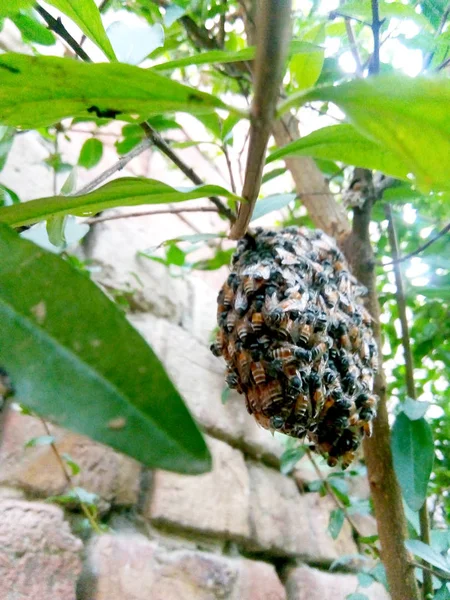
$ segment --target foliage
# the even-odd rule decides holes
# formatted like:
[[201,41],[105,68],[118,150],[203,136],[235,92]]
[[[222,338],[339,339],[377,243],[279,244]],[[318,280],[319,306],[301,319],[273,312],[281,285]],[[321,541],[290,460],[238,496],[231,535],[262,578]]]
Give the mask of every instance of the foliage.
[[[450,32],[446,2],[378,1],[381,20],[380,75],[366,77],[372,65],[371,2],[349,0],[330,12],[326,1],[306,2],[295,13],[280,113],[289,109],[300,119],[305,135],[282,148],[271,148],[253,221],[266,223],[312,225],[285,172],[282,158],[292,156],[314,157],[338,202],[346,200],[354,165],[378,171],[373,178],[378,192],[370,230],[376,253],[377,286],[382,307],[383,350],[393,431],[394,458],[405,498],[409,505],[410,549],[431,563],[430,551],[444,558],[447,550],[434,534],[428,551],[418,546],[417,511],[427,495],[433,531],[443,531],[450,516],[450,389],[446,377],[450,356],[450,235],[442,236],[427,249],[402,263],[418,404],[408,399],[392,268],[386,222],[382,203],[391,202],[402,256],[415,251],[442,229],[449,217],[449,81]],[[148,35],[140,36],[122,28],[120,35],[103,27],[104,20],[92,0],[48,2],[62,11],[62,24],[69,20],[81,29],[110,61],[92,64],[56,56],[55,38],[27,0],[15,0],[0,7],[0,19],[18,28],[26,47],[23,53],[0,54],[0,222],[15,227],[47,221],[47,233],[37,225],[24,234],[48,238],[66,250],[69,222],[64,215],[93,215],[110,207],[179,202],[218,195],[229,208],[234,209],[240,190],[212,185],[176,189],[162,180],[118,179],[79,196],[63,190],[57,195],[21,203],[17,191],[1,179],[8,167],[8,154],[22,128],[31,128],[50,152],[46,162],[51,174],[68,168],[56,142],[63,137],[71,143],[80,124],[87,127],[90,134],[79,155],[78,164],[86,169],[96,166],[102,156],[106,133],[114,132],[118,158],[138,147],[146,135],[140,124],[144,120],[184,157],[182,145],[193,146],[214,164],[228,158],[233,173],[243,175],[242,152],[251,82],[248,67],[255,53],[242,34],[242,7],[238,1],[182,1],[169,5],[160,2],[112,0],[107,7],[119,22],[124,10],[138,17]],[[52,298],[67,308],[69,289],[77,289],[78,305],[70,304],[78,321],[94,340],[96,327],[107,329],[113,324],[124,336],[121,348],[137,347],[156,370],[152,389],[164,389],[174,405],[174,415],[184,414],[192,458],[167,414],[155,416],[156,404],[142,389],[134,388],[140,362],[136,357],[111,352],[114,364],[124,365],[119,390],[114,387],[114,368],[104,369],[102,381],[96,379],[95,407],[104,424],[118,415],[105,412],[109,393],[144,426],[160,433],[168,445],[178,438],[177,457],[169,453],[164,468],[194,470],[208,459],[198,433],[154,355],[125,324],[125,318],[87,281],[85,264],[69,268],[65,251],[59,256],[39,251],[38,269],[26,282],[30,300],[25,321],[17,321],[20,309],[0,295],[2,340],[7,335],[12,347],[1,350],[0,360],[14,370],[15,386],[38,413],[58,419],[58,414],[47,404],[42,352],[30,343],[29,365],[43,365],[31,372],[35,400],[31,396],[24,364],[12,344],[28,328],[40,339],[44,331],[30,310],[39,306],[39,278],[50,268]],[[159,249],[142,249],[142,254],[169,267],[175,276],[193,269],[217,269],[229,263],[231,250],[216,233],[176,240],[168,232],[166,244]],[[152,465],[161,459],[155,445],[139,445],[139,427],[129,437],[89,421],[76,427]],[[350,496],[347,474],[309,483],[309,489],[326,493],[329,486],[347,512],[372,510]],[[56,353],[69,377],[81,365],[72,347],[75,337],[66,330],[64,344],[45,338]],[[2,225],[0,242],[11,244],[10,261],[38,253]],[[288,445],[280,468],[287,474],[306,453],[304,446]],[[383,578],[366,570],[351,599],[364,598],[364,583]],[[58,410],[76,417],[80,397],[70,396]],[[344,513],[337,508],[330,522],[330,534],[338,536]],[[185,137],[186,113],[196,123],[197,139]],[[17,274],[10,275],[5,261],[1,277],[13,292]],[[88,365],[98,375],[102,360],[91,348]],[[86,318],[92,303],[102,311],[101,319]],[[58,315],[51,327],[63,329]],[[376,540],[362,541],[372,551]],[[442,585],[434,597],[445,598]],[[194,251],[205,251],[200,261]]]

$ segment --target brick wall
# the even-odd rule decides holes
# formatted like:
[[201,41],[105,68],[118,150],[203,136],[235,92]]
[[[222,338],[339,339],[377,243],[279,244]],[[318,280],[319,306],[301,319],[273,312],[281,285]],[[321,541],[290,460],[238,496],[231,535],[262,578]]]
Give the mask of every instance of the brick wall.
[[[81,515],[74,510],[64,510],[44,500],[67,491],[67,483],[49,446],[24,448],[28,439],[45,433],[39,420],[11,411],[5,417],[0,456],[0,600],[149,600],[316,600],[340,600],[358,589],[355,574],[329,573],[328,566],[338,557],[359,552],[346,522],[336,542],[327,534],[328,515],[334,507],[331,499],[314,493],[301,493],[304,483],[316,478],[307,461],[302,459],[292,477],[279,473],[279,459],[284,447],[280,439],[257,426],[247,413],[242,398],[234,394],[222,405],[223,365],[208,351],[210,331],[214,327],[216,289],[196,277],[172,278],[163,266],[135,256],[137,250],[153,245],[152,233],[171,238],[174,216],[164,222],[124,220],[98,225],[88,241],[87,252],[102,268],[99,279],[118,288],[136,288],[130,320],[154,348],[204,432],[213,457],[213,471],[196,477],[146,470],[132,460],[87,439],[56,427],[51,428],[60,452],[69,454],[80,466],[81,472],[74,477],[74,483],[100,496],[101,519],[110,526],[109,532],[94,536],[81,527]],[[389,597],[379,584],[362,590],[370,599],[384,600]],[[368,533],[374,533],[372,520],[363,523]],[[360,493],[367,494],[364,482],[359,483]]]

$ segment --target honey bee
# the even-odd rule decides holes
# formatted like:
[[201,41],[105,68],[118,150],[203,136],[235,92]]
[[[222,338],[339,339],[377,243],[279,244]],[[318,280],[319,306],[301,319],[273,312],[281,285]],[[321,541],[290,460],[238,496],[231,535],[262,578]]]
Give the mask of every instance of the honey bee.
[[253,414],[259,410],[260,403],[259,394],[255,388],[249,388],[246,393],[245,397],[246,401],[246,407],[249,414]]
[[239,384],[239,380],[238,376],[235,372],[229,371],[226,377],[226,383],[228,387],[233,389],[238,388]]
[[242,319],[238,324],[236,329],[237,333],[238,336],[241,341],[245,343],[245,342],[250,334],[251,335],[253,331],[250,323],[248,319]]
[[367,422],[365,421],[359,424],[362,428],[365,436],[369,438],[372,437],[373,431],[373,425],[372,421]]
[[264,320],[263,316],[261,312],[256,312],[252,314],[251,320],[253,328],[255,332],[256,333],[260,332],[264,324]]
[[335,308],[339,301],[339,293],[331,285],[327,285],[321,292],[326,305],[329,308]]
[[[225,307],[231,307],[232,305],[233,300],[234,296],[234,291],[232,287],[227,283],[226,282],[223,288],[219,293],[219,297],[220,297],[222,293],[222,302]],[[220,301],[218,297],[218,301],[220,304]]]
[[354,375],[348,372],[342,379],[341,381],[342,387],[346,390],[348,394],[353,394],[356,390],[356,380]]
[[222,352],[225,345],[225,337],[224,333],[222,329],[220,329],[217,333],[215,341],[211,344],[210,349],[214,356],[219,357],[222,355]]
[[259,338],[258,339],[257,341],[259,345],[263,350],[267,350],[269,348],[271,341],[268,335],[264,335]]
[[295,347],[294,352],[294,356],[298,361],[303,363],[308,364],[312,361],[312,352],[309,350],[299,347]]
[[360,381],[363,388],[364,389],[369,391],[372,390],[373,386],[373,373],[371,369],[363,368],[361,373],[361,377]]
[[265,383],[266,379],[266,375],[262,362],[258,361],[251,364],[251,370],[253,378],[256,384],[257,385],[261,385]]
[[323,389],[321,380],[319,374],[314,371],[310,373],[309,379],[310,395],[314,405],[314,417],[316,418],[320,413],[323,407],[325,401],[325,397],[323,393]]
[[239,316],[243,316],[248,308],[248,299],[242,287],[239,287],[236,294],[234,303],[234,307],[236,312]]
[[296,357],[295,358],[295,353],[297,349],[294,345],[286,344],[277,348],[271,351],[271,355],[273,359],[279,359],[286,362],[294,361]]
[[243,349],[238,352],[237,357],[237,368],[241,379],[244,384],[248,384],[250,374],[251,356],[249,352]]
[[359,327],[355,324],[354,324],[352,325],[351,325],[348,331],[348,336],[349,334],[350,340],[355,344],[360,336],[360,331]]
[[303,420],[305,418],[306,414],[311,415],[311,407],[309,399],[307,394],[300,392],[297,397],[295,403],[293,410],[294,415],[299,419]]
[[351,350],[352,346],[349,335],[348,334],[348,330],[344,322],[343,321],[339,321],[337,325],[337,335],[339,336],[339,340],[340,346],[346,350]]
[[243,272],[243,277],[251,277],[258,280],[269,280],[271,273],[271,269],[269,264],[257,263],[247,267]]
[[330,339],[332,344],[332,342],[331,337],[320,342],[312,348],[311,349],[312,359],[313,361],[317,361],[318,359],[323,357],[328,351],[330,347]]
[[283,404],[283,397],[281,385],[278,381],[271,381],[264,386],[261,391],[261,404],[262,412],[267,414],[274,413],[278,412],[278,406]]
[[279,415],[275,415],[270,418],[270,427],[273,429],[278,430],[282,429],[285,423],[283,417]]
[[342,457],[341,462],[342,468],[343,470],[347,469],[354,460],[355,458],[355,452],[353,451],[347,451]]
[[330,455],[329,455],[327,459],[327,465],[330,467],[334,467],[338,464],[338,460],[337,457]]
[[294,330],[296,326],[295,322],[287,316],[285,315],[279,323],[278,326],[278,330],[277,330],[279,334],[286,339],[292,337]]
[[310,340],[313,330],[312,325],[308,322],[310,321],[306,321],[300,325],[299,328],[298,336],[299,340],[302,344],[307,345]]

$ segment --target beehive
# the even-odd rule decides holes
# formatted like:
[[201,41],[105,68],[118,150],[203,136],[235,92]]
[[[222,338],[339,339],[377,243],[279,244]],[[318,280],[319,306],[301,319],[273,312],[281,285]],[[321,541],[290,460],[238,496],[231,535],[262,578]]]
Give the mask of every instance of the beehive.
[[247,409],[261,426],[301,439],[308,439],[316,451],[326,457],[329,465],[334,466],[339,462],[345,469],[351,462],[363,436],[371,434],[371,423],[375,415],[377,399],[372,393],[374,373],[377,368],[377,347],[371,329],[371,317],[363,305],[362,298],[366,291],[350,272],[344,257],[332,239],[321,231],[312,231],[305,228],[289,227],[280,231],[258,229],[240,240],[232,260],[232,270],[218,296],[218,335],[210,350],[217,356],[223,356],[227,365],[226,385],[245,395]]

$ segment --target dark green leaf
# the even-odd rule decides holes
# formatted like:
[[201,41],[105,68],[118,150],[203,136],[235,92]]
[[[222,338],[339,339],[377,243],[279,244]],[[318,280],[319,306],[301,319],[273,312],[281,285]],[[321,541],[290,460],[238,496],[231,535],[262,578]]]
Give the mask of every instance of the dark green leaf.
[[4,258],[0,264],[0,338],[9,342],[0,344],[0,362],[10,374],[18,400],[34,411],[61,426],[71,429],[112,447],[149,466],[189,473],[203,472],[210,467],[210,457],[204,441],[184,404],[153,351],[132,327],[120,311],[90,280],[59,258],[22,239],[7,227],[0,224],[0,255]]
[[55,37],[53,33],[31,16],[23,13],[20,13],[11,18],[20,31],[23,39],[26,42],[31,42],[48,46],[55,44]]
[[253,213],[251,221],[254,221],[259,218],[274,211],[282,209],[295,200],[297,194],[293,193],[287,194],[276,194],[269,196],[257,201]]
[[94,1],[95,0],[47,0],[48,2],[75,22],[84,34],[99,47],[110,60],[117,60],[114,51],[103,26],[100,13]]
[[185,263],[186,256],[184,252],[173,243],[169,247],[166,254],[166,258],[167,264],[173,264],[179,266],[183,266]]
[[412,422],[413,421],[422,418],[425,414],[430,406],[429,402],[418,401],[408,397],[406,397],[402,405],[402,410]]
[[20,203],[20,199],[16,193],[12,190],[4,185],[0,184],[0,206],[11,206],[9,205]]
[[407,540],[405,543],[406,548],[412,553],[417,556],[448,574],[450,574],[450,562],[428,545],[419,540]]
[[370,536],[358,536],[358,538],[357,538],[359,543],[363,543],[371,545],[378,541],[379,537],[378,535],[374,535]]
[[269,163],[275,160],[291,156],[312,156],[316,158],[329,159],[360,167],[378,170],[388,175],[407,180],[408,169],[395,153],[389,151],[378,144],[373,142],[356,130],[352,125],[343,124],[341,125],[334,125],[320,129],[277,150],[268,157],[266,162]]
[[43,198],[12,206],[0,208],[0,221],[15,227],[33,223],[46,219],[51,216],[68,214],[81,215],[94,214],[112,207],[179,202],[187,200],[216,195],[240,199],[220,186],[210,185],[205,185],[194,188],[185,188],[181,191],[155,180],[140,178],[122,178],[110,182],[90,193],[83,195],[66,197],[62,196]]
[[12,146],[13,141],[15,132],[13,128],[5,127],[0,125],[0,171],[2,170],[5,164],[10,150]]
[[174,111],[183,111],[195,114],[210,112],[217,108],[226,108],[221,100],[208,94],[186,86],[150,71],[130,65],[114,63],[93,64],[50,56],[29,56],[12,53],[0,54],[0,68],[2,83],[0,90],[0,123],[27,128],[36,128],[50,125],[66,117],[75,116],[117,118],[121,115],[138,115],[141,120],[153,115]]
[[0,18],[17,14],[22,9],[26,9],[30,8],[35,4],[35,0],[2,0],[0,3]]
[[60,247],[64,246],[66,241],[64,231],[65,233],[65,227],[67,216],[65,215],[59,215],[51,217],[47,220],[46,228],[48,236],[49,241],[56,247]]
[[307,93],[294,95],[287,99],[280,108],[280,114],[292,107],[313,100],[331,101],[340,107],[363,134],[397,156],[415,177],[418,186],[424,189],[449,190],[450,186],[448,175],[450,171],[450,154],[448,150],[448,141],[450,137],[450,119],[448,119],[448,107],[450,103],[450,80],[442,77],[428,78],[424,77],[410,78],[395,74],[357,80],[337,86],[318,88]]
[[280,461],[280,470],[284,475],[291,473],[300,459],[305,455],[306,451],[306,447],[302,445],[293,448],[289,448],[285,450],[281,456]]
[[43,435],[41,436],[32,438],[26,442],[24,446],[25,448],[32,447],[50,445],[54,443],[55,439],[53,436],[49,435]]
[[328,480],[335,493],[341,501],[345,506],[350,506],[350,500],[348,496],[348,484],[344,479],[335,477],[329,477]]
[[78,165],[85,168],[89,169],[97,165],[102,158],[103,150],[103,144],[99,140],[94,138],[91,138],[85,141],[81,149],[78,161]]
[[333,540],[337,539],[344,523],[345,517],[344,510],[338,508],[331,511],[328,526],[328,530]]
[[450,586],[449,584],[444,582],[444,583],[435,594],[433,600],[450,600]]
[[427,487],[433,464],[434,454],[433,436],[429,424],[422,418],[412,421],[402,411],[397,417],[393,428],[391,441],[395,471],[403,493],[405,500],[412,510],[418,511],[425,501],[427,494]]

